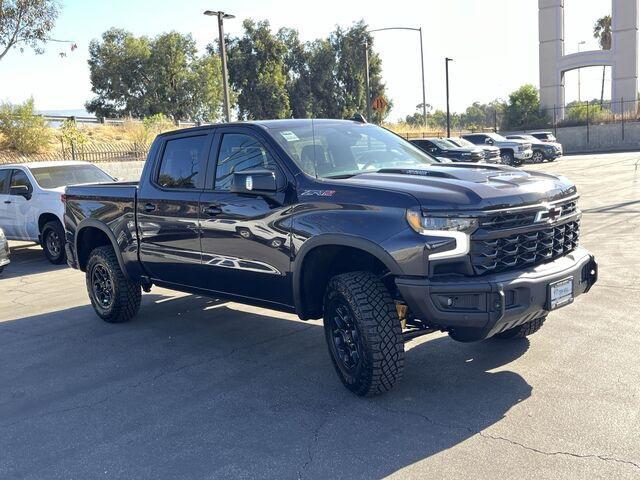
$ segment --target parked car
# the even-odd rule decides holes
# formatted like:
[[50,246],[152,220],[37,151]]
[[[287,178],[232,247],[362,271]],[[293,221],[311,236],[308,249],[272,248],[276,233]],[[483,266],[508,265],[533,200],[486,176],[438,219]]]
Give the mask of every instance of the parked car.
[[458,147],[480,148],[483,150],[484,156],[484,160],[486,163],[501,164],[502,162],[500,150],[499,148],[488,144],[482,145],[476,145],[461,137],[450,137],[446,139]]
[[533,152],[531,159],[532,163],[541,163],[546,160],[551,162],[562,156],[563,153],[561,144],[554,142],[544,142],[533,136],[528,134],[515,134],[506,136],[507,139],[523,140],[531,143]]
[[531,147],[531,143],[518,140],[508,140],[503,136],[496,133],[475,133],[471,134],[466,134],[461,137],[477,145],[491,145],[500,148],[502,163],[507,165],[514,166],[522,165],[525,161],[531,158],[533,154]]
[[439,162],[399,136],[377,126],[353,121],[296,119],[210,125],[159,134],[152,145],[139,183],[67,186],[65,200],[66,251],[69,265],[85,272],[89,298],[97,315],[107,322],[127,322],[139,312],[142,293],[154,285],[296,313],[302,320],[324,318],[325,339],[337,374],[348,389],[359,395],[374,395],[390,390],[403,373],[405,340],[441,330],[460,342],[476,341],[495,336],[505,339],[524,338],[540,328],[551,311],[569,304],[597,281],[597,265],[593,255],[578,245],[580,217],[576,187],[565,178],[496,165]]
[[476,146],[470,147],[460,147],[445,139],[437,138],[431,138],[411,139],[410,142],[426,152],[434,156],[447,158],[453,161],[460,162],[478,162],[485,159],[484,150]]
[[4,232],[0,227],[0,274],[10,262],[9,257],[10,252],[8,242],[5,236]]
[[64,206],[61,199],[65,186],[72,184],[103,182],[113,182],[114,178],[90,163],[75,161],[58,161],[0,165],[0,226],[9,240],[35,241],[42,245],[46,257],[53,265],[65,262],[63,220]]
[[540,132],[531,132],[531,135],[536,138],[544,142],[548,142],[557,143],[558,141],[557,139],[552,132],[544,131]]

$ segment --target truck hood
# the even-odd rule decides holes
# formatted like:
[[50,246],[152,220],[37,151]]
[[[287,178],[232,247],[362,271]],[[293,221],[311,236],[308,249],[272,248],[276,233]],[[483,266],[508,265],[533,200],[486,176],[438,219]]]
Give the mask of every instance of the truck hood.
[[538,172],[529,172],[506,166],[490,165],[480,165],[472,163],[449,163],[430,166],[418,169],[401,168],[397,169],[386,169],[373,173],[360,174],[345,181],[351,184],[407,193],[415,197],[424,209],[449,211],[454,210],[475,210],[521,206],[556,200],[576,193],[576,187],[565,178]]

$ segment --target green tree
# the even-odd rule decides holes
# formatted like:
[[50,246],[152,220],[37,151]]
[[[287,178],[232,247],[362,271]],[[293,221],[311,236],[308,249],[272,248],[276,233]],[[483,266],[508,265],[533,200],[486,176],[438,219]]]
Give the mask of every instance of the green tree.
[[222,88],[220,60],[209,53],[199,57],[193,37],[175,32],[164,33],[153,39],[135,36],[121,29],[111,29],[103,34],[101,41],[91,41],[89,63],[92,87],[97,96],[86,104],[87,110],[95,113],[100,117],[122,117],[127,116],[144,117],[161,113],[169,117],[175,122],[182,119],[211,121],[220,118],[222,111]]
[[293,118],[310,118],[313,114],[313,98],[310,66],[312,59],[312,52],[308,45],[300,41],[298,31],[294,29],[282,28],[277,32],[277,38],[284,43],[286,50],[284,58],[284,68],[287,73],[286,84],[286,89],[291,109]]
[[[606,16],[599,18],[594,25],[593,34],[594,38],[597,39],[602,50],[610,50],[612,41],[611,26],[611,15],[606,15]],[[604,104],[603,103],[606,66],[603,66],[601,90],[600,105]]]
[[110,29],[102,34],[101,41],[95,40],[91,41],[89,48],[89,59],[90,79],[95,97],[84,106],[88,111],[94,113],[100,118],[129,116],[142,117],[148,114],[148,104],[153,102],[148,95],[148,88],[151,83],[149,75],[149,61],[151,54],[151,40],[146,37],[135,37],[131,33],[121,29]]
[[241,38],[231,39],[227,48],[230,83],[238,93],[238,110],[240,118],[251,119],[280,118],[287,118],[291,117],[291,111],[287,86],[290,81],[285,63],[285,56],[287,52],[287,46],[283,39],[271,33],[269,21],[256,22],[247,18],[243,23],[244,33]]
[[[372,102],[377,96],[385,96],[386,87],[382,80],[382,66],[380,57],[373,49],[373,38],[368,31],[368,25],[361,19],[346,30],[340,27],[330,34],[329,40],[334,50],[337,62],[335,75],[339,88],[338,102],[341,112],[341,117],[350,117],[357,113],[367,114],[367,102]],[[365,57],[364,50],[368,45],[370,86],[371,96],[367,99],[366,86]],[[387,99],[389,105],[383,112],[373,112],[373,118],[368,120],[379,124],[385,119],[393,103]]]
[[50,130],[42,116],[37,115],[35,111],[33,97],[22,104],[16,105],[5,103],[0,104],[0,132],[5,139],[6,146],[24,154],[38,153],[46,150],[48,146],[51,136]]
[[538,90],[532,84],[525,84],[509,95],[509,99],[505,108],[503,122],[503,128],[507,129],[523,129],[539,127],[543,124],[548,123],[548,118],[540,109],[540,102]]
[[18,47],[22,51],[25,46],[30,47],[37,53],[42,53],[45,44],[59,14],[59,3],[55,0],[0,0],[0,61],[13,47]]

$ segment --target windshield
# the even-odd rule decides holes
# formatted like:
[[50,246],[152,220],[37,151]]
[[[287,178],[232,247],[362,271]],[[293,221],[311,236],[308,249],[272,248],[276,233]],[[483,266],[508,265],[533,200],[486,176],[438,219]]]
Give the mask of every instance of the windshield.
[[502,142],[507,140],[504,136],[494,133],[487,133],[486,135],[490,138],[496,141]]
[[97,167],[93,165],[64,165],[48,167],[37,167],[31,169],[33,175],[41,188],[49,189],[64,186],[77,184],[92,183],[113,182],[114,179]]
[[460,147],[470,147],[477,148],[477,145],[476,145],[469,141],[465,139],[460,137],[456,137],[456,138],[447,139],[452,143]]
[[434,138],[430,139],[428,139],[438,147],[442,149],[458,148],[456,147],[458,146],[449,141],[444,139]]
[[423,168],[438,162],[435,158],[422,151],[407,141],[387,130],[372,124],[363,124],[351,122],[312,121],[268,128],[271,134],[302,170],[309,175],[328,178],[347,177],[361,173],[393,168]]

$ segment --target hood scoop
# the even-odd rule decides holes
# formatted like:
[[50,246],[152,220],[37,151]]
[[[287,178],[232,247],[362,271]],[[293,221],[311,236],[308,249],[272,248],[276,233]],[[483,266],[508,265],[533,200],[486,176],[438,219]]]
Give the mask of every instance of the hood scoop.
[[423,169],[398,169],[389,168],[379,170],[374,173],[383,174],[398,174],[429,177],[444,178],[454,179],[457,177],[449,173],[443,171],[439,171]]

